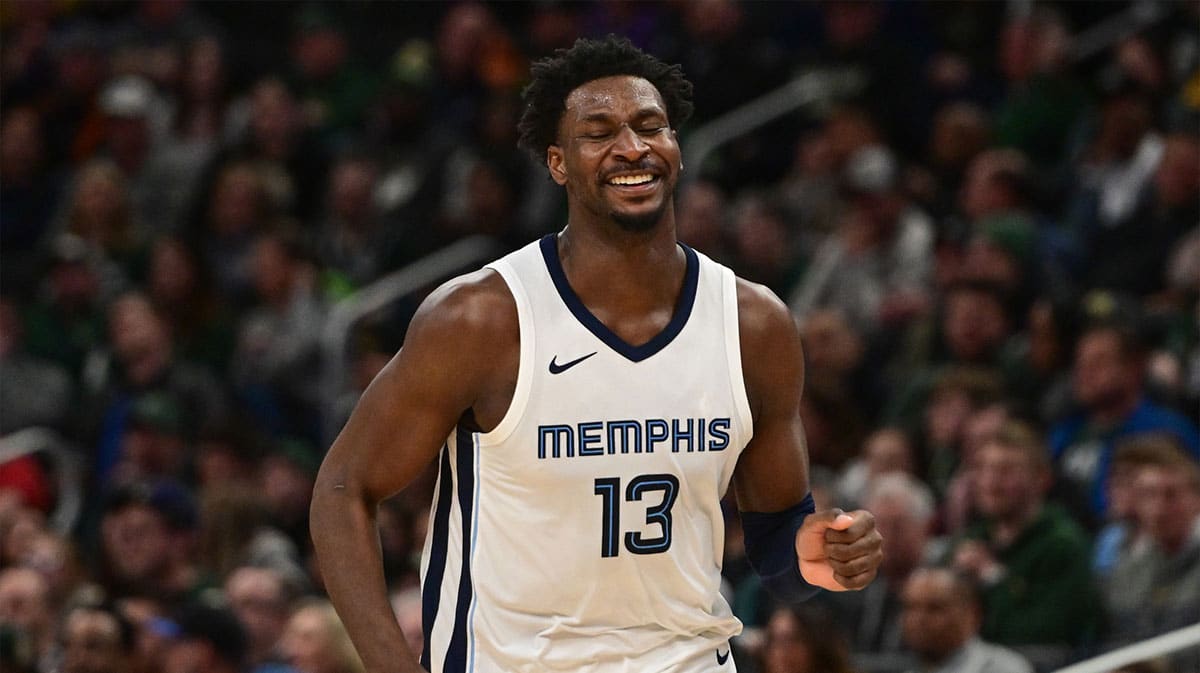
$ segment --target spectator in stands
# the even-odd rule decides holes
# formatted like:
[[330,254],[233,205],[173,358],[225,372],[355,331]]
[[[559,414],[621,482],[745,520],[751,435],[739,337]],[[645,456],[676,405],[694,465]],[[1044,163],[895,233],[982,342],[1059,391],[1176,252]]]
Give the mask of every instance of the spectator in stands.
[[161,220],[162,212],[150,207],[155,196],[151,190],[154,184],[152,161],[169,119],[169,108],[167,103],[158,97],[151,82],[139,74],[125,74],[112,78],[104,87],[97,101],[104,116],[104,136],[99,155],[112,162],[122,178],[122,187],[126,192],[128,215],[136,224],[156,229],[164,224]]
[[42,576],[32,569],[19,567],[11,567],[0,570],[0,624],[14,627],[26,637],[39,663],[39,669],[48,669],[54,656],[56,616],[55,606],[51,603],[49,587]]
[[278,646],[288,620],[290,598],[293,592],[282,574],[270,568],[245,565],[232,570],[223,586],[231,608],[243,627],[247,638],[247,662],[251,673],[266,673],[279,670],[282,666],[282,658]]
[[1117,443],[1107,485],[1108,507],[1103,527],[1096,533],[1093,551],[1093,571],[1099,579],[1106,580],[1117,562],[1140,537],[1134,488],[1135,479],[1143,466],[1162,460],[1161,456],[1178,450],[1176,439],[1155,432],[1130,436]]
[[321,401],[321,380],[319,376],[320,342],[325,308],[314,286],[313,269],[295,232],[274,231],[259,236],[253,245],[252,270],[255,302],[242,316],[237,329],[237,343],[229,376],[243,399],[252,405],[259,420],[279,434],[292,434],[315,438],[319,429],[318,405]]
[[307,575],[302,566],[296,546],[291,539],[270,524],[270,513],[263,493],[251,484],[212,484],[201,493],[201,520],[205,523],[199,535],[196,557],[201,567],[216,578],[226,577],[237,568],[248,565],[269,568],[278,574],[294,592],[307,588]]
[[896,654],[904,651],[901,626],[901,595],[909,576],[933,555],[932,531],[936,513],[933,496],[928,487],[909,474],[895,472],[881,475],[869,485],[861,505],[876,516],[876,524],[884,538],[884,558],[878,577],[862,591],[837,597],[836,607],[842,629],[849,637],[853,651],[877,654]]
[[788,222],[782,210],[762,194],[746,194],[732,205],[731,240],[734,255],[733,264],[740,276],[765,285],[781,295],[795,283],[801,269]]
[[767,625],[765,641],[762,648],[760,669],[762,673],[852,673],[846,640],[829,616],[814,605],[807,604],[800,606],[780,606],[773,612]]
[[233,161],[222,167],[215,177],[210,200],[204,201],[202,221],[194,233],[195,242],[219,296],[239,308],[249,301],[253,286],[253,244],[266,225],[272,221],[277,211],[274,199],[268,192],[268,175],[249,161]]
[[127,424],[120,443],[120,454],[110,476],[112,483],[128,483],[139,480],[151,480],[159,478],[184,479],[186,470],[190,467],[191,449],[184,436],[184,421],[180,406],[170,393],[150,392],[139,396],[131,403]]
[[151,246],[145,285],[146,292],[161,316],[169,323],[178,354],[181,358],[204,365],[215,371],[225,371],[232,353],[234,338],[234,317],[227,304],[218,295],[207,268],[201,264],[197,251],[180,238],[168,235],[155,239]]
[[974,414],[997,402],[1002,395],[1000,380],[991,369],[968,367],[948,367],[936,375],[921,415],[919,436],[922,445],[923,464],[920,471],[940,502],[949,496],[961,465],[968,463],[969,457],[965,443],[967,424]]
[[839,475],[836,488],[836,494],[839,506],[850,510],[858,508],[876,480],[887,474],[898,472],[914,475],[916,471],[916,459],[911,441],[903,429],[890,426],[881,428],[868,435],[863,444],[861,454],[846,465]]
[[127,673],[138,670],[134,626],[110,605],[83,603],[67,611],[62,623],[62,673]]
[[178,633],[168,647],[164,658],[163,673],[243,673],[247,647],[246,634],[234,614],[225,608],[195,602],[184,605],[177,619]]
[[102,296],[108,299],[127,287],[130,278],[144,263],[144,234],[137,219],[138,215],[132,203],[127,180],[115,163],[105,159],[95,159],[83,165],[76,174],[70,195],[64,206],[59,229],[79,237],[87,246],[87,260],[99,275]]
[[726,196],[715,183],[701,180],[697,180],[686,187],[677,199],[677,207],[679,211],[679,221],[677,225],[680,239],[692,247],[715,259],[728,263],[732,254],[728,247],[728,206]]
[[104,260],[97,260],[92,254],[87,243],[73,233],[55,236],[50,243],[43,280],[37,290],[37,296],[24,312],[26,342],[32,355],[52,361],[65,368],[72,377],[79,378],[88,352],[103,339],[104,329],[103,305],[109,298],[104,295],[103,268]]
[[121,296],[109,308],[109,349],[97,349],[94,356],[98,365],[85,393],[91,425],[85,437],[88,444],[95,447],[96,457],[93,466],[97,482],[103,484],[121,457],[121,445],[129,420],[133,401],[138,396],[153,392],[166,394],[179,406],[181,418],[187,425],[183,431],[185,437],[191,438],[198,427],[222,421],[228,415],[227,402],[223,388],[211,372],[197,365],[180,360],[176,355],[168,326],[145,295],[132,292]]
[[[1012,322],[1003,291],[990,283],[959,281],[945,289],[939,311],[933,316],[915,325],[909,330],[904,347],[892,360],[889,377],[891,389],[883,415],[888,421],[915,428],[935,400],[931,395],[944,376],[961,376],[952,372],[976,372],[970,376],[976,379],[995,379],[989,384],[1002,390],[1006,382],[1001,358],[1006,344],[1012,335]],[[946,438],[930,436],[924,438],[934,446]],[[941,492],[942,486],[935,484],[935,490]]]
[[[67,371],[59,365],[31,354],[25,341],[25,331],[15,302],[8,295],[0,295],[0,367],[4,374],[4,384],[0,389],[0,437],[24,428],[38,426],[59,430],[64,429],[73,395],[73,382]],[[49,502],[39,502],[36,506],[45,507]]]
[[287,85],[276,76],[266,76],[255,82],[248,93],[249,125],[244,136],[233,147],[225,149],[214,157],[201,180],[197,198],[201,206],[214,202],[213,192],[217,179],[233,165],[253,165],[264,177],[264,194],[279,212],[309,223],[318,215],[329,159],[327,150],[308,130],[304,122],[303,113]]
[[361,68],[353,62],[352,49],[346,28],[340,24],[336,13],[316,4],[301,5],[293,18],[293,30],[290,47],[293,69],[291,77],[306,125],[320,132],[326,142],[332,146],[345,143],[348,136],[361,127],[362,117],[378,86],[374,71]]
[[989,641],[1008,646],[1057,646],[1060,651],[1047,653],[1047,663],[1062,664],[1071,649],[1093,643],[1098,631],[1099,598],[1089,569],[1090,539],[1062,508],[1044,502],[1053,475],[1041,437],[1026,424],[1011,420],[972,457],[974,508],[983,518],[962,532],[952,550],[952,566],[982,587],[982,636]]
[[231,119],[237,116],[229,101],[229,71],[228,57],[219,38],[208,35],[193,39],[191,43],[181,47],[180,80],[174,99],[170,129],[148,166],[147,182],[149,186],[148,215],[154,218],[155,231],[182,234],[191,218],[189,210],[193,205],[203,172],[225,140],[233,136]]
[[1062,420],[1051,429],[1049,443],[1058,472],[1084,505],[1080,515],[1090,518],[1092,526],[1104,516],[1108,508],[1106,492],[1115,443],[1124,437],[1145,432],[1165,432],[1178,438],[1186,450],[1194,456],[1200,457],[1200,432],[1191,421],[1146,399],[1144,395],[1144,349],[1138,336],[1130,328],[1109,324],[1098,324],[1085,329],[1076,346],[1073,385],[1076,399],[1082,407],[1081,411]]
[[323,599],[308,599],[294,610],[280,642],[280,647],[286,662],[302,673],[363,673],[363,666],[340,619],[330,603]]
[[272,448],[262,460],[258,476],[259,488],[265,499],[272,525],[290,538],[302,555],[311,551],[311,538],[309,534],[309,510],[315,478],[320,460],[311,443],[295,438],[285,438],[275,442]]
[[1033,669],[1027,660],[1011,650],[987,642],[978,637],[982,618],[979,598],[970,580],[948,568],[920,568],[913,572],[904,588],[902,622],[905,641],[921,663],[910,673],[1032,673]]
[[12,288],[34,288],[38,279],[37,252],[45,243],[62,187],[62,180],[46,155],[42,119],[35,107],[6,106],[4,118],[0,125],[0,200],[4,205],[0,220],[0,280],[8,292]]
[[115,598],[146,596],[174,607],[212,584],[195,564],[194,555],[198,516],[192,497],[179,483],[160,481],[154,483],[138,482],[116,488],[106,496],[100,527],[99,578],[107,591]]
[[[1116,182],[1097,184],[1091,197],[1100,203],[1099,221],[1084,222],[1087,266],[1085,285],[1090,288],[1104,288],[1146,295],[1162,291],[1165,281],[1161,265],[1183,236],[1200,221],[1200,140],[1192,133],[1176,133],[1161,139],[1150,133],[1140,142],[1130,166],[1113,167],[1106,172],[1106,177],[1096,179]],[[1127,213],[1114,214],[1111,221],[1103,216],[1105,203],[1118,200],[1117,194],[1122,194],[1119,204],[1111,205],[1112,209],[1132,209]]]
[[349,155],[336,161],[330,173],[323,219],[316,234],[316,255],[325,270],[324,286],[334,296],[342,296],[372,281],[391,270],[397,258],[397,227],[384,220],[376,204],[375,192],[378,181],[378,165],[367,156]]
[[850,208],[836,230],[818,248],[808,270],[789,300],[793,312],[802,317],[816,307],[839,308],[859,333],[873,337],[882,330],[899,328],[928,310],[932,277],[934,232],[929,217],[910,203],[899,188],[897,160],[889,150],[881,146],[868,146],[851,155],[842,177],[842,187],[846,192]]
[[1058,10],[1048,7],[1038,7],[1036,12],[1011,16],[1001,31],[997,59],[999,67],[1007,83],[1005,98],[998,107],[995,118],[996,139],[1001,146],[1018,148],[1040,167],[1052,168],[1065,160],[1073,128],[1087,104],[1087,92],[1068,67],[1068,48],[1071,36],[1067,20]]
[[[1123,548],[1106,583],[1106,600],[1112,615],[1111,644],[1129,643],[1194,623],[1200,611],[1200,466],[1176,444],[1160,442],[1142,447],[1142,463],[1134,476],[1132,494],[1139,535],[1131,544]],[[1192,670],[1200,662],[1194,653],[1182,670]]]
[[953,211],[965,177],[970,174],[968,168],[976,157],[985,151],[990,134],[990,120],[987,112],[974,103],[960,101],[947,104],[937,111],[932,122],[924,170],[917,173],[918,179],[915,184],[911,177],[907,180],[909,188],[914,190],[924,206],[936,220],[942,220]]

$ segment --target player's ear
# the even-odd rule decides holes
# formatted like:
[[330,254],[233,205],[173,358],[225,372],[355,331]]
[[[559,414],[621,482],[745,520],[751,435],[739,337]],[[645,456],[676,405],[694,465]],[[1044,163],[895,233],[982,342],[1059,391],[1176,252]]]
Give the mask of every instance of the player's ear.
[[558,185],[565,185],[567,180],[567,174],[565,164],[565,158],[561,149],[556,145],[551,145],[547,148],[546,157],[546,163],[551,177]]

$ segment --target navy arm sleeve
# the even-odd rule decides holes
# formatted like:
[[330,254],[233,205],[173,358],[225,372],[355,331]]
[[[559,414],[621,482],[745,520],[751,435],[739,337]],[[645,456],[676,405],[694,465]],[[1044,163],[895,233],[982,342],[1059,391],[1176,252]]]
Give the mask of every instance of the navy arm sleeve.
[[791,603],[802,602],[814,596],[821,589],[808,583],[800,574],[795,543],[797,533],[806,517],[815,511],[813,498],[810,492],[800,503],[783,511],[770,513],[752,512],[740,512],[748,560],[766,588],[778,599]]

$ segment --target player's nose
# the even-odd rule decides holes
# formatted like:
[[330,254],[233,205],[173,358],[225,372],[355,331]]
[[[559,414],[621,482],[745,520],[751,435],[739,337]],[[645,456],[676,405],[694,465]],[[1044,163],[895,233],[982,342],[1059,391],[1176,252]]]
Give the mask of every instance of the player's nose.
[[647,154],[650,148],[643,138],[627,125],[623,125],[617,133],[613,146],[613,153],[620,157],[632,161],[639,159]]

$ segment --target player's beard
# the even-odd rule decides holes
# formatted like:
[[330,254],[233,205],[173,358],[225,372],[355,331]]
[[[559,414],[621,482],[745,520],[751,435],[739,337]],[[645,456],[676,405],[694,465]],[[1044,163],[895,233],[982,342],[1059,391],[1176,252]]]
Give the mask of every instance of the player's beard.
[[635,214],[614,211],[610,213],[612,219],[621,229],[633,233],[642,233],[652,230],[661,220],[669,203],[669,199],[664,199],[657,208],[651,211]]

